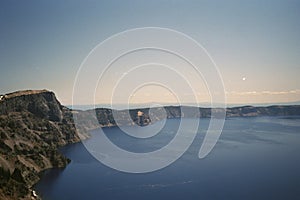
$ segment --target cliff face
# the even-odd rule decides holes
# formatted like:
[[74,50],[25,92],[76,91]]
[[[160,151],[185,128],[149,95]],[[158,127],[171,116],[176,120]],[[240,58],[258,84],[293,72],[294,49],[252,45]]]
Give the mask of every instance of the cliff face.
[[[211,109],[204,109],[202,113],[199,112],[199,108],[195,107],[171,106],[167,106],[165,107],[143,108],[138,109],[122,110],[114,110],[103,108],[98,108],[94,111],[96,114],[100,126],[115,126],[116,124],[121,125],[119,126],[126,125],[135,125],[144,126],[166,118],[170,119],[171,118],[178,118],[183,117],[198,118],[203,116],[207,116],[207,112]],[[114,117],[115,113],[119,118],[117,124]]]
[[53,93],[45,90],[38,91],[24,91],[8,94],[1,97],[0,104],[0,198],[15,199],[22,199],[20,198],[30,199],[30,189],[39,179],[38,174],[45,169],[53,167],[64,167],[70,161],[56,150],[60,146],[79,141],[72,118],[72,114],[70,110],[60,104]]
[[[125,110],[114,111],[110,109],[102,108],[97,108],[95,111],[91,110],[85,112],[95,112],[99,123],[103,127],[107,126],[124,125],[137,125],[144,126],[166,118],[182,118],[180,117],[189,118],[211,118],[211,109],[209,108],[188,107],[178,106],[167,106],[165,107],[155,108],[151,108],[151,113],[149,108]],[[300,115],[300,105],[292,105],[290,106],[278,106],[260,107],[246,106],[240,107],[226,108],[226,118],[235,117],[248,117],[271,116],[285,116]],[[113,116],[114,112],[119,116],[121,116],[117,124]],[[224,111],[219,108],[215,108],[216,111]],[[166,114],[163,114],[162,110],[164,110]],[[129,111],[129,119],[127,114]]]
[[6,115],[13,112],[27,112],[27,111],[40,118],[46,119],[57,122],[61,122],[63,118],[63,106],[60,105],[53,92],[51,92],[44,90],[37,91],[24,91],[16,92],[4,95],[0,103],[0,115]]

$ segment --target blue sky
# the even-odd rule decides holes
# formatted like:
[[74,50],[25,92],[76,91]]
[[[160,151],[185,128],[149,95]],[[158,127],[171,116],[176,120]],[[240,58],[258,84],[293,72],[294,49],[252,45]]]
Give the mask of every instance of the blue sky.
[[[300,70],[300,1],[283,0],[279,1],[182,1],[155,0],[150,1],[37,1],[0,1],[0,65],[1,71],[0,94],[23,89],[48,89],[54,91],[63,104],[71,104],[72,90],[77,71],[82,61],[93,48],[102,41],[114,34],[132,28],[152,26],[170,28],[187,34],[203,45],[211,55],[219,67],[224,83],[228,103],[255,103],[300,101],[300,82],[299,78]],[[141,99],[149,98],[148,90],[146,95],[140,91]],[[168,102],[167,98],[161,100]],[[98,103],[104,103],[100,99]]]

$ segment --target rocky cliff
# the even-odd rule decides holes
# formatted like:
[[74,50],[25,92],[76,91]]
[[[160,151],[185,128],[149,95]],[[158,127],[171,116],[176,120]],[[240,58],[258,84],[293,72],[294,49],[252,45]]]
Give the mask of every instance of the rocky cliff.
[[71,143],[78,142],[79,140],[72,118],[72,112],[67,108],[61,105],[56,98],[53,92],[42,90],[33,91],[29,90],[2,95],[0,102],[0,199],[29,199],[33,198],[31,188],[39,179],[39,173],[46,169],[54,167],[65,167],[69,160],[57,151],[57,147]]
[[[114,110],[103,108],[98,108],[94,110],[86,111],[90,113],[95,111],[99,124],[103,127],[107,126],[124,125],[137,125],[144,126],[166,118],[182,118],[180,117],[189,118],[211,118],[211,108],[186,107],[182,106],[165,106],[167,107],[147,108],[136,109],[126,110]],[[235,117],[249,117],[272,116],[287,116],[300,115],[300,105],[291,105],[289,106],[276,106],[260,107],[246,106],[240,107],[226,108],[226,118]],[[218,108],[214,108],[216,112],[220,111],[224,111],[224,109]],[[114,118],[115,113],[120,119],[116,122]]]
[[[134,125],[145,126],[165,118],[178,118],[182,117],[193,118],[197,118],[201,117],[206,118],[211,117],[211,109],[209,108],[174,106],[125,110],[113,110],[105,108],[98,108],[94,110],[80,111],[79,110],[73,111],[61,105],[52,92],[45,90],[29,90],[11,93],[4,95],[0,95],[0,199],[35,199],[31,187],[40,179],[39,175],[43,170],[54,167],[65,167],[69,160],[58,152],[58,147],[68,144],[80,141],[80,138],[87,138],[86,132],[94,128],[121,125]],[[226,117],[246,117],[269,116],[277,116],[300,115],[300,106],[277,106],[261,107],[244,106],[244,107],[226,108]],[[75,129],[73,116],[81,118]],[[118,123],[114,117],[116,113],[119,116]],[[215,108],[217,111],[222,109]]]

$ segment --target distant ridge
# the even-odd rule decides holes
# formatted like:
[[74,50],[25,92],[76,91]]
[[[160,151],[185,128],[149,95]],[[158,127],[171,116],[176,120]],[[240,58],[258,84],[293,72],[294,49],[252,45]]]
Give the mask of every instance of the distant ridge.
[[[181,105],[177,104],[169,103],[153,103],[133,104],[115,104],[114,103],[113,108],[111,104],[97,104],[93,105],[93,104],[72,105],[64,105],[67,107],[71,109],[82,110],[82,111],[97,108],[108,108],[118,110],[123,110],[128,108],[129,106],[129,109],[134,109],[143,108],[154,107],[151,105],[160,105],[164,107],[173,106],[187,106],[194,107],[211,108],[211,104],[207,102],[197,103],[186,103]],[[239,104],[241,103],[226,104],[227,109],[228,108],[239,107],[249,106],[258,107],[279,106],[283,106],[287,105],[289,106],[300,105],[300,101],[296,101],[294,102],[286,102],[266,103],[255,103]],[[217,103],[216,102],[215,107],[221,106],[223,108],[224,104]]]
[[[97,119],[99,124],[103,127],[107,126],[126,125],[131,125],[135,124],[144,126],[155,122],[164,119],[165,117],[170,118],[208,118],[212,117],[212,109],[217,113],[226,111],[226,118],[239,117],[249,117],[272,116],[293,116],[300,115],[300,105],[282,105],[278,106],[257,107],[251,106],[245,106],[229,108],[207,108],[187,106],[171,106],[157,107],[151,108],[151,114],[150,112],[150,108],[139,108],[127,110],[114,110],[106,108],[97,108],[82,112],[85,113],[96,114]],[[118,119],[118,124],[114,119],[114,114],[117,114],[120,118],[120,116],[124,116],[120,119]],[[141,115],[137,114],[140,112],[144,114]],[[130,118],[125,114],[129,113]],[[163,114],[165,110],[166,116]]]

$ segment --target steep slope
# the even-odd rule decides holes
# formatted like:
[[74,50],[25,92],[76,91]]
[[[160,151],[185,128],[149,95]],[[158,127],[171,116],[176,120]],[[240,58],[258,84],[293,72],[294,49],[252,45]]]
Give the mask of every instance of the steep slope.
[[56,149],[60,146],[80,141],[73,123],[71,110],[61,105],[56,98],[53,92],[42,90],[35,90],[37,91],[27,90],[8,94],[1,97],[0,104],[0,199],[31,199],[31,188],[39,179],[39,173],[46,169],[54,167],[65,167],[69,160],[59,153]]

